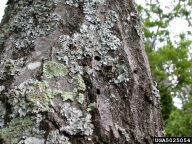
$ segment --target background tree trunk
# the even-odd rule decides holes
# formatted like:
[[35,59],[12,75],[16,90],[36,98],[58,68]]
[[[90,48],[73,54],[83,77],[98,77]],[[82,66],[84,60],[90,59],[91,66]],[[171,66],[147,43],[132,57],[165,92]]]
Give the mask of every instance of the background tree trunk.
[[15,143],[36,144],[46,143],[57,144],[61,143],[65,144],[69,143],[74,144],[104,144],[145,143],[153,143],[153,136],[163,136],[163,127],[158,96],[158,91],[152,78],[148,62],[143,43],[142,28],[141,30],[140,19],[135,6],[133,0],[49,0],[14,0],[16,1],[9,0],[5,15],[0,26],[1,32],[0,39],[1,61],[0,88],[1,96],[0,126],[3,128],[0,131],[1,143],[11,144]]

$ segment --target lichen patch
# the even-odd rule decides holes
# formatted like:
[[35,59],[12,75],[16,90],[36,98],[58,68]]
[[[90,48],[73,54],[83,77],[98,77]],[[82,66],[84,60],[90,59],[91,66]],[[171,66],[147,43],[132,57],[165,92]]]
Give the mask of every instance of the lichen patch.
[[53,105],[52,100],[54,97],[53,93],[51,89],[48,89],[48,84],[45,82],[39,82],[37,81],[34,83],[35,87],[35,88],[33,92],[28,94],[26,97],[27,100],[30,105],[31,103],[32,108],[33,106],[36,102],[39,102],[40,103],[40,107],[42,107],[42,111],[44,111],[48,110],[51,105]]
[[3,138],[6,142],[6,144],[14,144],[18,143],[18,139],[23,135],[26,135],[32,128],[33,124],[31,120],[30,121],[30,117],[27,117],[21,118],[18,117],[14,119],[9,123],[9,127],[8,127],[1,129],[0,130],[0,134],[1,138]]
[[76,80],[77,84],[77,89],[82,90],[86,90],[86,86],[83,79],[82,80],[82,76],[78,74],[79,75],[77,75],[73,78]]
[[47,61],[49,62],[44,63],[43,68],[44,77],[45,76],[48,78],[52,78],[56,76],[65,76],[67,73],[68,72],[65,66],[62,64],[51,61]]

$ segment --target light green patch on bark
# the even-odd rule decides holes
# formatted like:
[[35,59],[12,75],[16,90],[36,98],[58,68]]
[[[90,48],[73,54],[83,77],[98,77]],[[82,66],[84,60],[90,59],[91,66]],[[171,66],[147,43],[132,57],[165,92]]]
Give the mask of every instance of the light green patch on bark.
[[53,90],[49,89],[48,88],[48,83],[46,82],[42,82],[36,81],[34,85],[35,85],[35,88],[33,92],[28,94],[27,95],[26,97],[27,101],[28,101],[32,104],[30,105],[34,105],[37,101],[42,105],[43,111],[45,111],[49,109],[50,108],[48,107],[53,105],[52,98],[53,100],[54,96]]
[[53,78],[55,76],[65,76],[67,73],[68,72],[65,66],[62,64],[51,61],[47,61],[49,62],[44,63],[43,68],[44,77],[45,76],[48,78]]
[[75,93],[71,92],[64,92],[61,94],[61,99],[62,97],[63,101],[69,100],[74,101],[74,97]]
[[94,103],[90,103],[87,108],[86,110],[89,111],[91,111],[97,108],[97,105],[94,101]]
[[111,96],[113,98],[117,97],[112,93]]
[[77,90],[79,89],[75,88],[73,90],[74,93],[77,93],[79,91]]
[[25,63],[28,63],[32,61],[32,56],[28,56]]
[[55,96],[59,94],[59,96],[60,94],[63,101],[69,100],[74,101],[74,97],[76,94],[76,92],[64,92],[60,90],[53,89],[53,95]]
[[85,94],[79,93],[78,97],[76,98],[79,103],[82,104],[83,104],[85,98],[84,95]]
[[14,119],[9,123],[9,126],[4,128],[0,129],[0,137],[6,141],[6,144],[17,144],[19,140],[21,135],[24,134],[28,134],[32,128],[33,124],[31,120],[30,121],[30,117],[26,117],[22,118],[18,117]]
[[73,83],[73,79],[71,78],[72,79],[68,79],[68,82],[72,84]]
[[86,90],[86,86],[82,77],[80,74],[76,75],[74,78],[77,82],[77,89],[82,90]]

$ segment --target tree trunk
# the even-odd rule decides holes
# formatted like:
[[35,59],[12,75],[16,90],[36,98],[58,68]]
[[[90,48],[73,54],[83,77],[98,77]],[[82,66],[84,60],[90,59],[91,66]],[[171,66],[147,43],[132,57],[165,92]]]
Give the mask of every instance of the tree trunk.
[[5,15],[0,26],[1,31],[0,40],[1,61],[0,86],[0,108],[0,127],[1,125],[0,133],[1,139],[0,143],[13,144],[17,143],[34,144],[118,144],[153,143],[153,136],[163,136],[163,124],[161,114],[161,109],[158,98],[159,94],[155,84],[152,78],[148,62],[143,43],[143,38],[139,15],[138,14],[133,0],[34,0],[9,0]]

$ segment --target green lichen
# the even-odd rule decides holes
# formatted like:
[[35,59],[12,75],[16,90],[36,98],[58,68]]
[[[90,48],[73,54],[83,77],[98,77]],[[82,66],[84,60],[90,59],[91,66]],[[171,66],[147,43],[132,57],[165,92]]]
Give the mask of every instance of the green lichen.
[[65,66],[62,64],[51,61],[47,61],[49,62],[44,63],[43,68],[44,77],[45,76],[48,78],[53,78],[55,76],[65,76],[67,74],[67,70]]
[[57,89],[53,89],[52,92],[54,96],[59,95],[57,94],[62,94],[64,92],[62,91]]
[[3,61],[1,65],[2,65],[2,70],[0,74],[0,78],[1,80],[5,80],[6,79],[10,76],[18,75],[20,70],[24,65],[24,59],[22,58],[20,59],[15,60],[11,59],[7,59]]
[[87,108],[86,110],[89,111],[91,111],[97,108],[97,105],[94,101],[94,103],[90,103]]
[[1,30],[0,39],[4,39],[6,37],[6,33],[7,35],[9,31],[9,27],[6,23],[5,26],[4,24]]
[[76,98],[79,103],[82,104],[83,103],[85,98],[84,99],[84,94],[80,93],[79,93],[78,97]]
[[77,93],[79,91],[77,90],[79,89],[75,88],[73,90],[74,93]]
[[32,56],[28,56],[26,60],[26,63],[28,63],[32,61]]
[[72,84],[73,83],[73,79],[68,79],[68,82]]
[[114,98],[115,98],[115,96],[112,92],[111,97]]
[[61,96],[63,100],[64,101],[69,100],[73,101],[74,99],[74,97],[75,93],[71,92],[63,92],[61,95]]
[[[24,109],[25,110],[24,113],[25,112],[22,116],[26,114],[28,110],[30,112],[32,107],[32,112],[45,111],[46,111],[52,107],[54,106],[54,104],[52,100],[54,97],[59,96],[61,97],[63,101],[69,100],[73,101],[75,96],[77,95],[77,88],[75,88],[74,92],[63,92],[62,90],[56,89],[51,89],[46,81],[36,81],[38,80],[31,82],[31,86],[22,84],[20,87],[20,88],[26,90],[24,91],[28,91],[27,93],[25,92],[24,96],[25,99],[22,98],[24,97],[19,97],[20,95],[20,93],[19,92],[17,96],[16,94],[17,99],[19,99],[19,104],[22,102],[20,102],[21,100],[25,101],[23,103],[20,107],[17,106],[14,110],[14,114],[15,116],[18,112],[18,108],[19,110],[22,108],[23,108],[23,104],[25,106]],[[20,117],[22,112],[23,114],[23,109],[22,110],[20,113],[20,111],[19,111]],[[13,106],[13,102],[11,102],[15,100],[10,101],[10,102]],[[25,104],[26,100],[27,101],[27,105],[26,107]],[[18,104],[18,101],[17,102]]]
[[5,38],[5,34],[1,33],[0,35],[0,39],[1,39]]
[[45,111],[49,109],[50,108],[48,107],[53,105],[52,98],[53,100],[54,96],[53,90],[49,89],[48,88],[48,83],[46,82],[42,82],[36,81],[34,84],[35,88],[33,92],[28,94],[27,94],[26,98],[28,102],[29,101],[30,104],[33,105],[37,102],[38,102],[42,105],[43,111]]
[[74,78],[77,82],[77,89],[82,90],[86,90],[86,86],[82,77],[80,74],[76,75]]
[[77,93],[73,92],[64,92],[60,90],[53,89],[53,94],[54,96],[59,95],[60,95],[63,101],[69,100],[73,101],[74,99],[74,95]]
[[18,117],[14,119],[10,122],[8,127],[1,129],[0,130],[0,137],[4,140],[6,144],[17,144],[22,135],[24,135],[29,134],[31,129],[32,129],[33,124],[31,120],[30,121],[30,117],[26,117],[22,118]]

